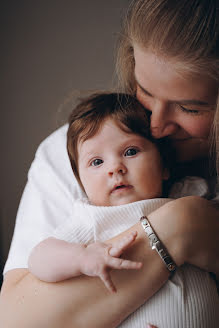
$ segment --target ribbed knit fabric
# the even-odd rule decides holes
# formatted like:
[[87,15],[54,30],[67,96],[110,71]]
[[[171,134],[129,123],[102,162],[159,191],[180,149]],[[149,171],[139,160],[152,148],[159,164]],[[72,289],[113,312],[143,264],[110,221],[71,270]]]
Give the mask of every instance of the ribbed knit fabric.
[[195,195],[209,199],[213,197],[212,196],[211,190],[209,185],[210,183],[205,179],[200,177],[194,176],[186,176],[173,184],[169,192],[168,197],[176,199],[182,197]]
[[[195,267],[189,265],[185,265],[178,269],[174,276],[150,299],[136,311],[125,320],[119,327],[124,328],[145,328],[147,322],[156,325],[160,328],[217,328],[219,325],[219,300],[215,283],[208,273],[202,271]],[[54,237],[65,240],[69,242],[90,243],[98,240],[103,241],[109,239],[132,226],[137,222],[142,215],[147,215],[170,200],[161,198],[157,199],[145,200],[125,205],[108,207],[93,206],[83,201],[75,201],[72,214],[72,218],[63,225],[58,227],[54,233]]]

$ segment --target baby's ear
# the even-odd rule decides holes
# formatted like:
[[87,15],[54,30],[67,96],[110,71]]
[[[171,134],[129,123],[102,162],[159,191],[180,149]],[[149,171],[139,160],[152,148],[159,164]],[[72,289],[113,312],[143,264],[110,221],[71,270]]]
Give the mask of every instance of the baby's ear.
[[168,168],[164,168],[163,171],[163,180],[168,180],[170,176],[170,172]]

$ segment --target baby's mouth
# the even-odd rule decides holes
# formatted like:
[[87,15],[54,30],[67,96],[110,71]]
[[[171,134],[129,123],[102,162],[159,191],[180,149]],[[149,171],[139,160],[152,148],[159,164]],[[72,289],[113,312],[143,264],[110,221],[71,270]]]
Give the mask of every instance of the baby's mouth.
[[112,189],[112,193],[115,192],[130,189],[132,188],[132,186],[127,184],[119,184],[121,185],[117,185]]

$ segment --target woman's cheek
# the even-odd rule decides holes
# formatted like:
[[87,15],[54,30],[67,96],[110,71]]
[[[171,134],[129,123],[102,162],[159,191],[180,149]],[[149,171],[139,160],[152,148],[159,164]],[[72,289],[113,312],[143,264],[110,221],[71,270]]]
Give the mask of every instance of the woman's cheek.
[[194,116],[194,117],[192,120],[191,118],[187,120],[188,124],[187,133],[188,131],[190,135],[195,137],[206,138],[208,137],[210,132],[213,120],[213,117],[201,117],[199,118]]

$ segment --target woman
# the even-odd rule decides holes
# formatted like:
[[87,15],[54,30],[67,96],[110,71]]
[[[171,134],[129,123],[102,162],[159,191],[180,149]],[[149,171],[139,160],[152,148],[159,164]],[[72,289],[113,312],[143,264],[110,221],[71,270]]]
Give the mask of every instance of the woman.
[[[159,289],[168,279],[169,273],[157,254],[150,247],[144,231],[139,223],[128,230],[138,230],[138,242],[126,254],[128,258],[143,261],[143,269],[138,272],[113,272],[113,279],[118,289],[117,295],[110,295],[95,278],[82,277],[56,284],[43,283],[34,278],[25,268],[26,258],[32,246],[63,222],[71,215],[71,206],[72,198],[80,197],[81,192],[75,182],[71,184],[72,178],[65,148],[65,138],[66,126],[51,136],[40,146],[29,174],[29,181],[25,190],[19,211],[12,246],[6,267],[0,307],[0,323],[5,327],[82,327],[116,327]],[[210,146],[209,137],[215,125],[216,126],[213,147],[217,147],[218,136],[217,125],[219,112],[217,103],[218,91],[218,23],[216,1],[202,0],[181,0],[177,1],[163,0],[134,1],[128,15],[120,50],[119,71],[124,73],[123,79],[126,90],[136,94],[141,103],[151,111],[151,131],[156,138],[168,137],[176,150],[179,163],[195,160],[202,169],[202,175],[208,176],[202,159],[208,156]],[[186,262],[219,275],[219,251],[217,245],[219,225],[219,210],[209,201],[196,197],[186,197],[168,203],[149,215],[149,219],[157,234],[178,266]],[[116,236],[113,240],[118,240],[121,236]]]

